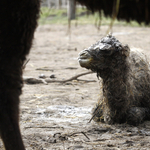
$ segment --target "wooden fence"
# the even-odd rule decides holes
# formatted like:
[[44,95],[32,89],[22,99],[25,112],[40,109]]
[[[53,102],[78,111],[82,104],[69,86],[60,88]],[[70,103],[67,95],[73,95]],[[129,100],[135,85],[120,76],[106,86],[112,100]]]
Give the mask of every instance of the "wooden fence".
[[46,7],[59,9],[62,8],[67,8],[67,6],[68,0],[42,0],[42,6],[46,6]]
[[76,9],[74,8],[78,7],[82,7],[80,5],[76,5],[75,0],[42,0],[42,6],[48,7],[51,8],[59,9],[63,8],[67,9],[68,19],[71,20],[75,19],[75,11]]
[[[50,8],[54,8],[58,9],[63,8],[67,8],[68,6],[69,1],[74,1],[72,0],[42,0],[42,6],[49,7]],[[76,7],[81,7],[81,5],[80,4],[76,4]],[[82,7],[84,7],[83,5]]]

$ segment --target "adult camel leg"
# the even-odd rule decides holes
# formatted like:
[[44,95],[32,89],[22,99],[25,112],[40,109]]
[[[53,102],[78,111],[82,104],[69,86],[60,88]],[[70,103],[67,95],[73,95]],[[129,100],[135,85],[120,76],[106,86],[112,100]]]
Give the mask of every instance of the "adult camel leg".
[[39,10],[40,4],[40,0],[0,0],[0,80],[1,78],[0,85],[0,134],[4,143],[6,150],[25,150],[22,140],[19,125],[19,97],[21,93],[22,83],[22,66],[31,47],[35,29],[36,29]]

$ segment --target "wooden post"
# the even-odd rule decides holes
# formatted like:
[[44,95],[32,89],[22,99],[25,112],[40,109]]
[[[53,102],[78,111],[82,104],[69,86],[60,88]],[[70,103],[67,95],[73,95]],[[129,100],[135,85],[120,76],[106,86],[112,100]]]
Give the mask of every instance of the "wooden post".
[[62,8],[61,7],[61,0],[55,0],[55,7],[58,9]]
[[62,8],[67,8],[65,7],[66,5],[66,0],[62,0]]
[[51,0],[47,0],[48,9],[49,8],[51,8]]
[[75,0],[68,0],[68,20],[71,20],[75,19]]

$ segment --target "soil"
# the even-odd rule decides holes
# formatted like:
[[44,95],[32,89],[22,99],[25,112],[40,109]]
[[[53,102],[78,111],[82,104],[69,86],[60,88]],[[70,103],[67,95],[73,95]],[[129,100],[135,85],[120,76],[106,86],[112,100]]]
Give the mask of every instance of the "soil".
[[[87,81],[73,80],[65,83],[57,82],[45,84],[42,83],[38,84],[24,84],[23,93],[20,98],[20,126],[26,150],[81,150],[124,150],[128,149],[141,150],[145,150],[150,149],[150,121],[147,121],[138,126],[131,126],[127,124],[118,124],[110,125],[102,123],[97,124],[93,121],[89,122],[91,118],[91,111],[100,95],[100,85],[95,73],[86,75],[79,78]],[[99,31],[92,25],[80,25],[71,27],[71,33],[69,36],[67,26],[63,25],[44,25],[38,27],[35,33],[35,37],[30,55],[28,57],[30,59],[24,71],[24,76],[37,78],[43,74],[52,80],[65,80],[81,73],[87,72],[87,70],[79,66],[77,59],[79,52],[104,37],[109,26],[102,26]],[[134,27],[114,26],[112,34],[122,42],[122,43],[127,44],[131,47],[143,51],[148,56],[150,56],[150,28],[146,27]],[[3,145],[1,141],[0,145],[0,149],[3,149]],[[91,82],[91,80],[96,80]]]

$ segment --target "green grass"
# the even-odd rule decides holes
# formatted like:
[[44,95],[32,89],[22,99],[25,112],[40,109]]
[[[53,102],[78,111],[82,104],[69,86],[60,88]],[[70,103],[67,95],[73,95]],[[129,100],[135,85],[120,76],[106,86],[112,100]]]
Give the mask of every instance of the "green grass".
[[[39,22],[41,24],[60,24],[67,25],[68,23],[67,13],[67,9],[50,9],[46,7],[41,7],[41,10]],[[97,13],[92,14],[89,12],[91,14],[87,15],[87,9],[78,8],[76,11],[76,19],[71,21],[72,24],[78,23],[79,24],[95,24],[97,22],[98,25],[99,18],[99,14]],[[115,20],[114,25],[132,26],[139,26],[138,22],[132,21],[129,23],[124,22],[126,21],[121,21]],[[110,25],[111,19],[112,18],[107,18],[102,15],[101,25]],[[141,25],[144,26],[144,24]]]

